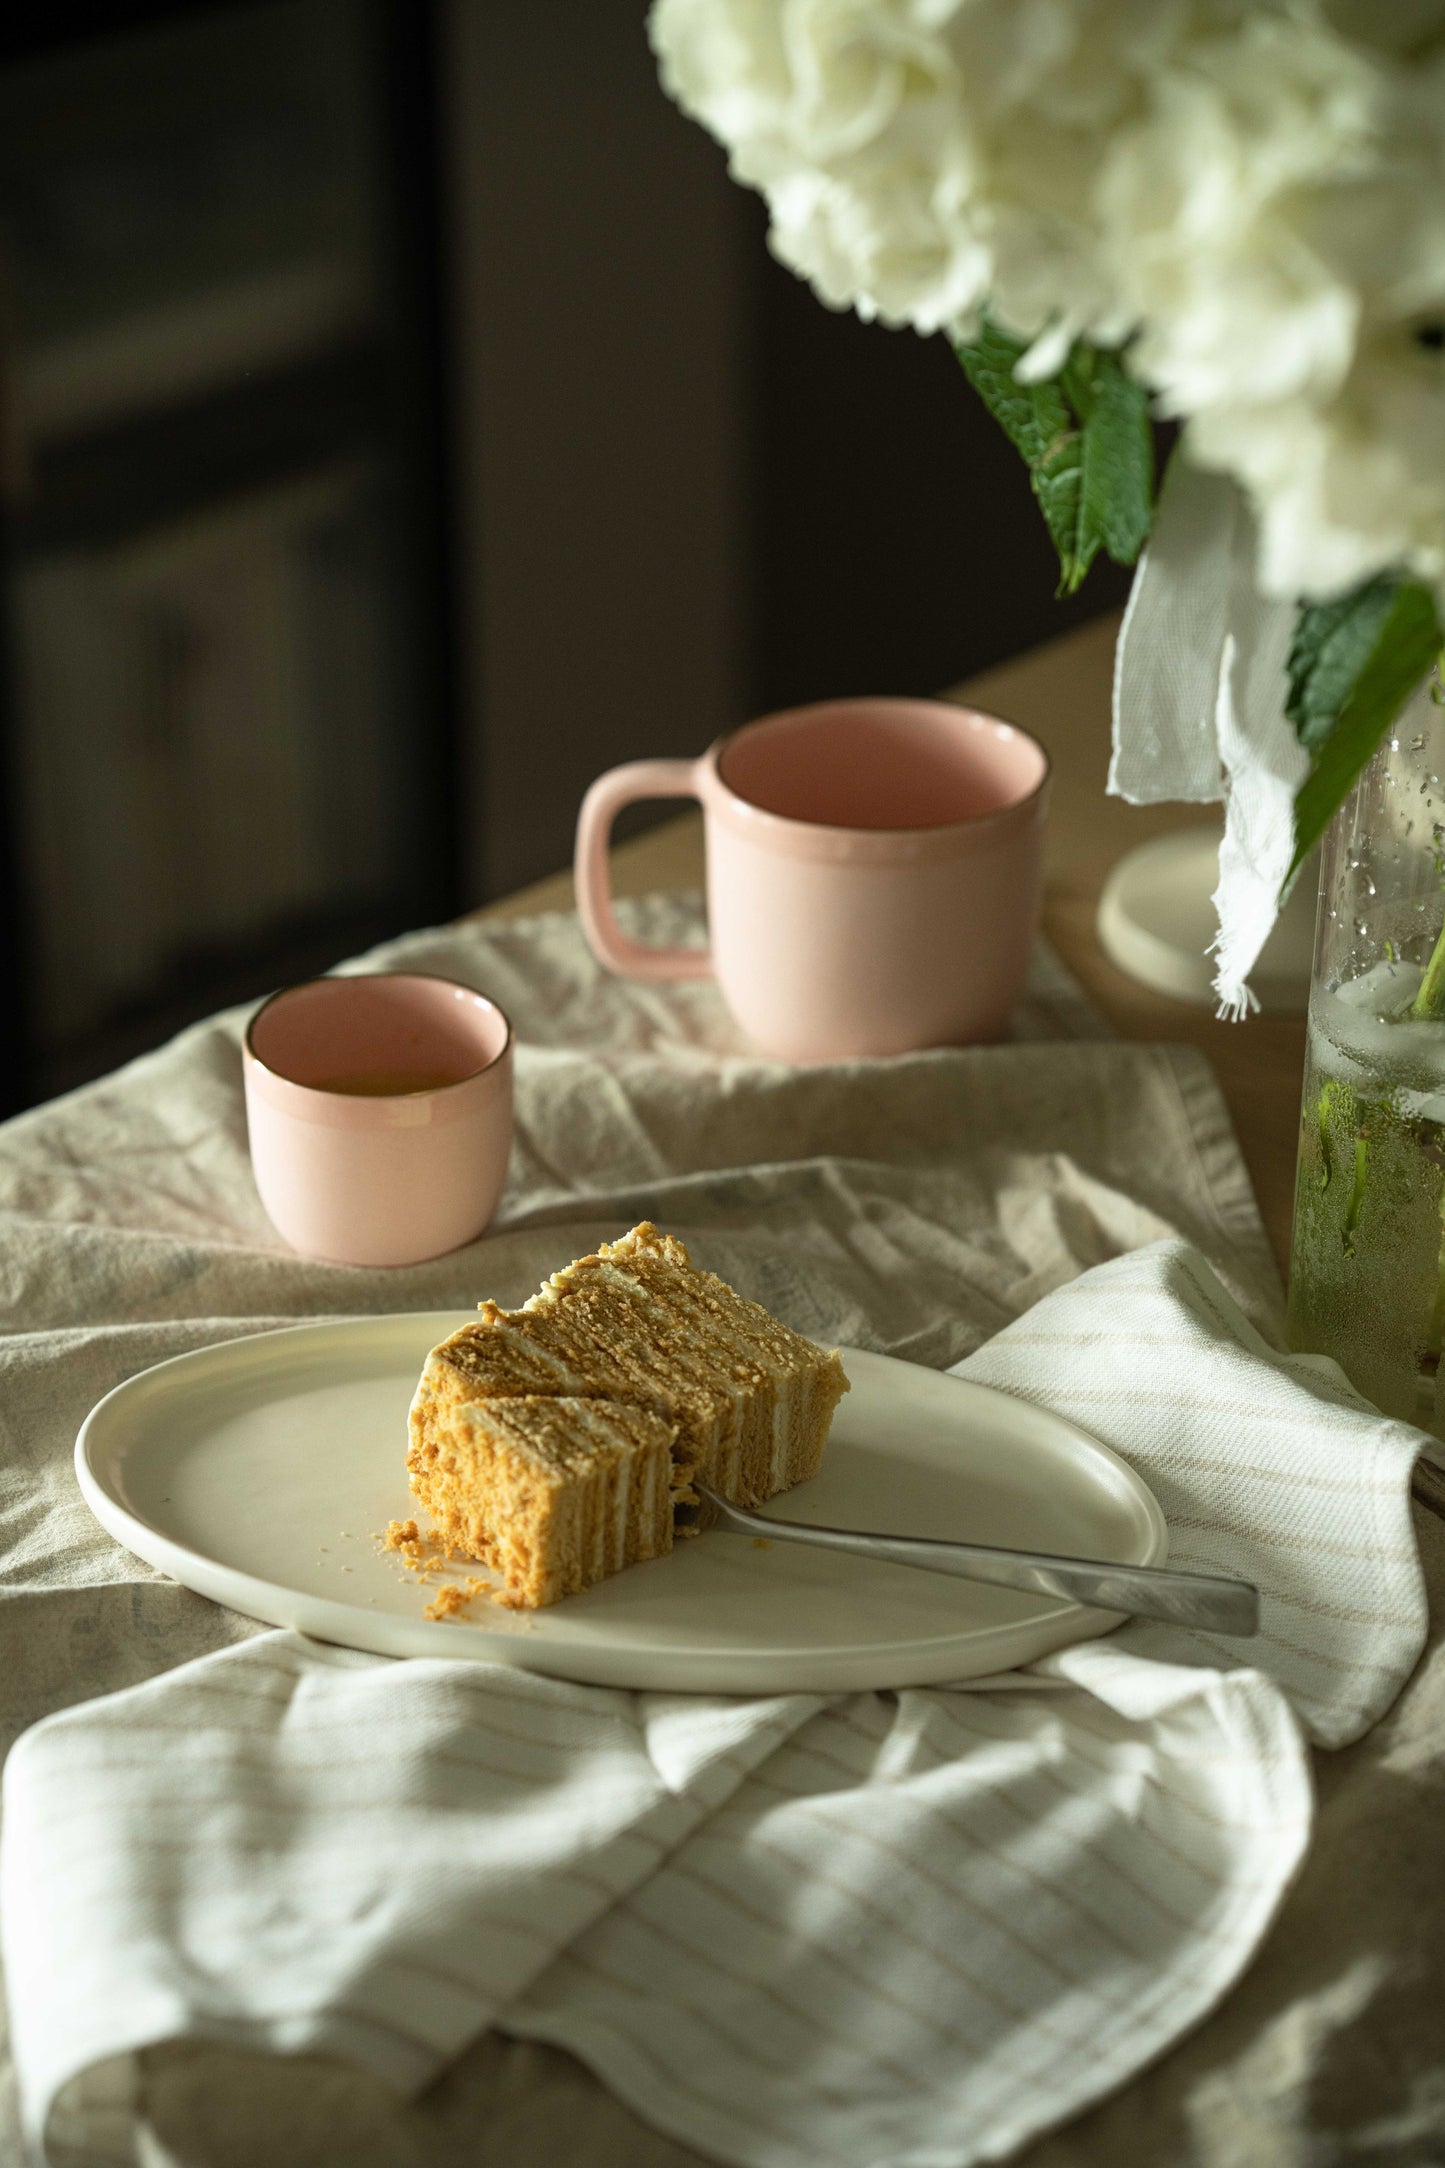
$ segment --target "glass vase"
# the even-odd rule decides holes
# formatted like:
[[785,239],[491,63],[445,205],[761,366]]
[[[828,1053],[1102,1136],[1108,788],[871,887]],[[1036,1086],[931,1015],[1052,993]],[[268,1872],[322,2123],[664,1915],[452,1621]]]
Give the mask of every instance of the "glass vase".
[[1362,1394],[1382,1409],[1445,1437],[1445,1384],[1441,1375],[1445,1327],[1445,802],[1445,711],[1429,685],[1414,698],[1359,780],[1325,838],[1310,1006],[1290,1269],[1288,1337],[1294,1349],[1333,1355]]

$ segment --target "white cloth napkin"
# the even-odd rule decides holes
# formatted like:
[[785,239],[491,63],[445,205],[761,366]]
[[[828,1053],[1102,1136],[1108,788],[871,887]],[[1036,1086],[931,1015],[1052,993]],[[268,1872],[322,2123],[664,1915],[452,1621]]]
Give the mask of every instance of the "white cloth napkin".
[[40,1723],[19,1742],[5,1772],[3,1947],[30,2143],[60,2168],[134,2160],[135,2049],[178,2035],[266,2050],[331,2052],[415,2091],[489,2026],[570,2047],[648,2122],[725,2161],[778,2168],[949,2168],[1000,2156],[1137,2072],[1224,1996],[1263,1937],[1308,1843],[1313,1806],[1305,1740],[1334,1747],[1358,1736],[1389,1706],[1420,1652],[1427,1622],[1407,1497],[1418,1434],[1365,1408],[1326,1361],[1280,1355],[1262,1339],[1195,1249],[1173,1240],[1112,1260],[1049,1295],[957,1368],[1077,1419],[1139,1467],[1165,1508],[1176,1562],[1250,1575],[1265,1591],[1262,1635],[1237,1645],[1142,1621],[979,1689],[750,1700],[624,1695],[460,1663],[375,1660],[272,1633]]
[[1246,982],[1273,925],[1294,849],[1293,800],[1310,762],[1284,712],[1287,656],[1295,619],[1294,604],[1260,595],[1255,582],[1256,535],[1247,503],[1233,480],[1197,468],[1177,454],[1168,469],[1150,542],[1138,566],[1117,647],[1114,686],[1114,749],[1108,789],[1134,803],[1225,800],[1226,820],[1219,865],[1216,991],[1223,1013],[1239,1018],[1258,1003]]

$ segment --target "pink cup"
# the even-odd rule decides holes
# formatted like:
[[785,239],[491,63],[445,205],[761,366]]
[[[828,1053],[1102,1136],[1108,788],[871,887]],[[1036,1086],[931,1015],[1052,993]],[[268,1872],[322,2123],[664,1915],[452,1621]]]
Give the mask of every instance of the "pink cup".
[[[766,717],[719,741],[698,761],[648,760],[610,770],[592,785],[580,810],[575,861],[578,908],[598,960],[621,974],[655,981],[714,976],[738,1023],[761,1049],[792,1061],[886,1055],[930,1046],[987,1042],[1002,1037],[1025,982],[1038,915],[1049,759],[1037,741],[1015,726],[969,709],[921,699],[854,699],[822,703]],[[612,820],[629,801],[670,796],[695,796],[704,807],[710,949],[651,947],[623,936],[611,907],[607,855]]]
[[253,1016],[245,1034],[244,1081],[252,1163],[262,1201],[279,1234],[302,1255],[353,1265],[403,1265],[438,1256],[475,1239],[488,1225],[504,1185],[512,1133],[512,1034],[501,1008],[469,987],[426,974],[379,974],[322,978],[274,994]]

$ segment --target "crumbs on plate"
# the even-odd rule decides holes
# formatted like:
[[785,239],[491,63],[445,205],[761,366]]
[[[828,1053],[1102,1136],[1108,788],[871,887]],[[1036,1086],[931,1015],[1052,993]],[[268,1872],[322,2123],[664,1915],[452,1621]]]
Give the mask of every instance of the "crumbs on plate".
[[497,1605],[505,1602],[503,1591],[492,1582],[471,1574],[464,1579],[435,1582],[436,1570],[462,1557],[439,1542],[432,1535],[423,1533],[414,1519],[403,1521],[392,1520],[377,1540],[381,1551],[392,1555],[425,1586],[436,1586],[436,1593],[425,1608],[423,1616],[437,1621],[458,1620],[468,1615],[473,1602],[481,1598]]

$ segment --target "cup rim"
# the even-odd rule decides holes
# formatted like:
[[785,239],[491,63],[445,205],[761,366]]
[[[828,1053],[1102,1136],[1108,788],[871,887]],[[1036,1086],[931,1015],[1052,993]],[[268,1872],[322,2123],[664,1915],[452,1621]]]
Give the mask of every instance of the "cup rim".
[[[1053,759],[1041,740],[1024,726],[967,703],[911,695],[865,695],[806,702],[749,720],[720,735],[703,758],[717,786],[748,820],[777,825],[781,830],[806,831],[820,840],[872,838],[899,846],[909,839],[941,839],[1024,815],[1046,791],[1052,777]],[[1004,727],[1032,745],[1044,763],[1037,782],[1026,794],[1001,806],[953,820],[898,827],[860,828],[775,812],[742,794],[723,776],[722,763],[727,749],[745,732],[781,723],[820,709],[873,708],[887,705],[950,711]]]
[[292,994],[311,987],[364,979],[423,980],[448,986],[487,1004],[504,1023],[504,1039],[496,1054],[465,1075],[442,1084],[420,1087],[406,1092],[366,1095],[374,1106],[442,1097],[471,1084],[497,1067],[511,1053],[515,1034],[512,1021],[501,1005],[475,987],[441,973],[418,971],[384,971],[380,972],[322,973],[277,989],[263,999],[246,1022],[243,1033],[243,1052],[260,1071],[293,1090],[310,1093],[321,1099],[343,1101],[357,1097],[322,1085],[305,1084],[272,1066],[257,1052],[252,1033],[270,1007]]

